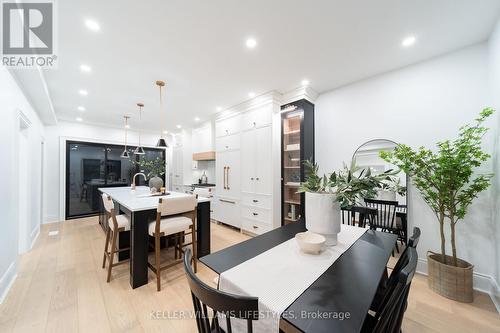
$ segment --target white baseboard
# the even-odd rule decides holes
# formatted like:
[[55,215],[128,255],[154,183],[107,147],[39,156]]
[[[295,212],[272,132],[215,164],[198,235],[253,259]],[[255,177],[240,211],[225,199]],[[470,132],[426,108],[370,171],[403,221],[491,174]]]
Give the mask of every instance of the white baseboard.
[[30,236],[31,236],[31,242],[29,250],[31,250],[33,247],[40,234],[40,226],[38,225],[32,232]]
[[43,224],[48,224],[60,222],[59,216],[57,215],[47,215],[44,217],[44,221]]
[[[489,295],[497,310],[500,314],[500,289],[497,283],[493,277],[488,275],[476,272],[473,272],[473,288],[478,291],[483,292]],[[427,258],[419,258],[417,265],[417,272],[423,275],[428,275],[427,262]]]
[[9,267],[3,275],[0,280],[0,304],[2,304],[6,297],[15,280],[17,276],[17,261],[15,261],[11,263]]

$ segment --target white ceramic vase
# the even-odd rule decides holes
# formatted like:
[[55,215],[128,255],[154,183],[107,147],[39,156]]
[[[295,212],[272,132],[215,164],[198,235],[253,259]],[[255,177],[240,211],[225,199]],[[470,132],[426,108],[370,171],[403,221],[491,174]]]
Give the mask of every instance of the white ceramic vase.
[[305,215],[306,227],[309,231],[323,235],[326,240],[325,245],[332,246],[337,244],[337,235],[340,231],[341,218],[340,205],[336,200],[336,196],[334,194],[326,193],[317,193],[305,192]]

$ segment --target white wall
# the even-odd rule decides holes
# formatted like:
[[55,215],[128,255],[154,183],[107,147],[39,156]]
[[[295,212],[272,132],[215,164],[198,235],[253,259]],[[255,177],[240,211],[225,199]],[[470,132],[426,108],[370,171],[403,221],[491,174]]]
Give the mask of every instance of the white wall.
[[[62,203],[64,200],[64,191],[61,191],[61,175],[65,175],[65,171],[61,169],[61,138],[68,138],[76,140],[108,143],[121,145],[124,141],[124,130],[119,128],[112,128],[69,122],[60,122],[54,126],[47,126],[45,131],[46,161],[46,166],[44,174],[45,184],[47,184],[44,189],[44,222],[56,222],[64,219]],[[153,147],[155,146],[159,137],[159,133],[142,133],[141,140],[142,145]],[[138,142],[138,132],[134,131],[129,131],[128,142],[130,146],[135,146]],[[167,155],[170,155],[170,147],[167,151]],[[168,143],[171,138],[167,138]],[[65,149],[63,145],[62,149]]]
[[[2,108],[2,120],[0,124],[0,150],[2,154],[1,172],[3,176],[0,194],[0,219],[2,229],[0,233],[0,304],[16,274],[18,247],[18,242],[21,237],[25,238],[28,246],[32,244],[38,234],[41,220],[41,209],[40,205],[42,180],[41,174],[42,156],[41,152],[44,129],[40,120],[11,75],[4,67],[0,67],[0,104]],[[27,157],[29,164],[27,180],[30,188],[25,197],[29,223],[26,228],[26,235],[19,235],[19,185],[18,161],[19,131],[19,115],[21,111],[30,123],[27,134],[28,153]]]
[[[495,220],[495,232],[496,236],[495,249],[495,255],[496,269],[494,277],[495,277],[497,285],[496,293],[500,304],[500,290],[497,289],[500,284],[500,115],[498,119],[499,122],[497,127],[496,136],[495,149],[493,153],[494,161],[494,171],[498,176],[494,178],[493,185],[493,189],[495,196],[494,214]],[[489,64],[491,104],[499,113],[500,111],[500,20],[499,20],[489,40]]]
[[[488,45],[484,43],[422,63],[384,74],[320,95],[316,103],[315,112],[315,136],[317,161],[323,171],[331,171],[341,167],[343,161],[350,161],[352,155],[358,146],[371,139],[384,138],[407,144],[413,147],[421,146],[432,147],[437,141],[456,137],[459,126],[473,120],[482,109],[488,105]],[[475,272],[489,276],[496,276],[496,268],[493,262],[493,254],[496,242],[493,215],[493,191],[491,190],[480,195],[471,207],[467,217],[457,225],[457,239],[458,255],[474,264]],[[409,231],[414,224],[423,230],[419,245],[419,257],[424,260],[427,250],[440,251],[438,224],[433,214],[414,188],[410,187],[408,199],[409,209]],[[484,137],[484,149],[493,153],[496,122],[496,117],[485,125],[493,129]],[[492,161],[484,164],[482,171],[492,172]]]

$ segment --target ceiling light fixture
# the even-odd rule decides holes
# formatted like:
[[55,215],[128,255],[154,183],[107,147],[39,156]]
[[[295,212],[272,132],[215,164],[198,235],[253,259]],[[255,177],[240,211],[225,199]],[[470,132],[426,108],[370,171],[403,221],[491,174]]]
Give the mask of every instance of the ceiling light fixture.
[[178,129],[181,129],[183,127],[180,125],[176,125],[177,130]]
[[138,130],[139,134],[139,138],[138,147],[134,150],[134,154],[139,155],[144,155],[145,153],[143,148],[141,144],[141,131],[142,113],[142,109],[144,106],[144,104],[139,102],[137,105],[139,108],[139,126]]
[[77,107],[78,111],[82,111],[82,112],[86,110],[86,108],[82,106],[79,106]]
[[415,44],[416,40],[416,37],[414,36],[409,36],[405,38],[404,38],[401,44],[404,47],[409,47]]
[[124,146],[124,150],[121,155],[121,158],[130,158],[130,157],[129,153],[127,149],[127,131],[129,127],[128,122],[129,116],[124,115],[123,117],[125,121],[125,135]]
[[257,43],[256,39],[252,38],[248,38],[246,41],[246,44],[247,48],[252,49],[256,47]]
[[80,70],[83,72],[87,72],[87,73],[91,72],[91,67],[87,65],[83,64],[81,65],[80,66]]
[[100,29],[100,25],[95,21],[90,19],[86,19],[88,20],[85,20],[85,24],[88,29],[94,31],[99,31]]
[[218,106],[217,108],[216,106],[216,110],[219,112],[222,111],[222,107]]
[[168,131],[167,130],[163,130],[163,134],[166,134],[164,135],[168,134]]
[[310,81],[306,79],[305,79],[301,81],[302,86],[308,86],[310,83]]
[[255,97],[255,93],[253,92],[249,92],[248,95],[250,98],[254,98]]
[[80,91],[79,89],[79,94],[85,96],[89,95],[88,94],[88,91],[86,90],[81,89]]
[[76,121],[81,122],[84,120],[80,117],[78,117],[77,116]]
[[[159,88],[160,96],[160,105],[161,125],[163,129],[164,127],[165,129],[166,125],[164,120],[163,109],[162,88],[165,86],[165,82],[157,79],[156,84]],[[156,147],[168,147],[168,146],[163,136],[163,132],[162,130],[160,138],[157,143]]]
[[195,121],[197,122],[201,120],[200,119],[199,117],[195,117],[194,120]]

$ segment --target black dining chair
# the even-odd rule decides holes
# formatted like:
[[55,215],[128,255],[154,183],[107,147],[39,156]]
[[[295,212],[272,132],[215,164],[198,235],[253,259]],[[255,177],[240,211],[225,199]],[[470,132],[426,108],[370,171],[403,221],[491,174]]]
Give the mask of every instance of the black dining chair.
[[[399,240],[401,234],[401,230],[397,227],[396,222],[396,210],[398,206],[398,201],[392,201],[372,199],[365,199],[364,200],[367,207],[373,208],[377,209],[377,214],[372,224],[370,224],[370,228],[375,230],[379,229],[383,232],[387,232],[392,233],[397,235]],[[399,254],[399,247],[396,241],[396,249]]]
[[406,204],[399,204],[396,208],[396,227],[399,231],[399,239],[402,243],[406,244],[407,242],[407,206]]
[[[231,318],[237,318],[246,320],[247,324],[247,333],[253,333],[253,321],[258,319],[258,298],[254,297],[240,296],[220,291],[209,286],[200,280],[193,271],[190,263],[192,255],[191,249],[186,249],[184,256],[184,266],[191,292],[197,326],[199,333],[217,333],[224,332],[219,325],[219,314],[224,314],[226,321],[226,332],[231,333],[232,329],[231,322]],[[213,314],[211,319],[207,307],[213,310]]]
[[397,333],[401,332],[401,326],[405,311],[407,307],[407,302],[412,280],[416,270],[417,262],[417,254],[416,249],[412,247],[408,247],[398,260],[402,261],[400,270],[392,274],[389,280],[387,288],[381,300],[379,311],[373,315],[367,314],[363,325],[362,332],[387,333]]
[[365,228],[367,221],[370,226],[377,214],[377,210],[373,208],[361,206],[353,206],[349,208],[341,208],[342,220],[342,224],[346,224],[356,226],[356,222],[358,222],[357,226]]
[[390,279],[397,275],[399,271],[401,271],[402,267],[405,263],[405,252],[410,248],[416,249],[418,244],[421,233],[420,229],[418,227],[414,227],[412,236],[409,238],[407,246],[400,257],[398,261],[392,270],[390,277],[386,270],[379,284],[374,300],[371,305],[370,310],[377,312],[380,307],[383,296],[385,294],[389,284]]

